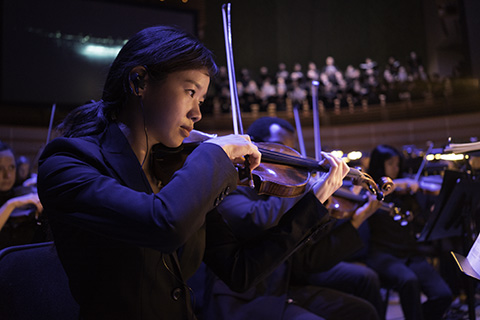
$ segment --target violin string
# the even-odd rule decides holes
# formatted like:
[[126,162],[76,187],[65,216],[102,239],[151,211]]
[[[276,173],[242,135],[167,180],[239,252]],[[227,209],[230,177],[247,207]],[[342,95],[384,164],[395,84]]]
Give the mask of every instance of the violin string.
[[318,161],[301,158],[299,158],[293,155],[283,154],[274,152],[267,149],[262,148],[258,148],[265,160],[284,162],[286,164],[294,165],[299,166],[305,166],[310,167],[317,168],[321,169],[322,167],[316,162]]
[[[278,163],[300,167],[304,167],[318,171],[328,172],[330,168],[328,164],[326,165],[320,165],[318,161],[311,159],[299,158],[298,156],[286,154],[269,150],[261,147],[257,148],[261,153],[264,160]],[[354,184],[362,185],[367,184],[365,185],[373,194],[377,194],[381,193],[377,191],[377,186],[371,178],[366,174],[354,168],[350,168],[349,172],[347,173],[347,177],[354,180]]]

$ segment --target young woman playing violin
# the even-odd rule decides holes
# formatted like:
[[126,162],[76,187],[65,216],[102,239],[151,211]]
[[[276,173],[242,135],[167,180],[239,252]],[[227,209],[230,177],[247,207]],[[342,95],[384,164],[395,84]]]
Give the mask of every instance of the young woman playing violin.
[[[414,183],[409,180],[396,180],[402,177],[402,156],[399,151],[389,145],[379,145],[372,151],[368,172],[376,181],[383,176],[387,176],[397,181],[401,181],[400,186],[401,192],[395,192],[385,197],[385,201],[392,202],[404,211],[411,210],[415,219],[404,226],[392,219],[388,213],[380,211],[369,218],[368,223],[370,230],[369,250],[366,260],[367,265],[377,272],[383,284],[398,291],[405,320],[420,319],[441,319],[452,299],[452,294],[450,288],[427,260],[421,246],[417,243],[415,234],[420,231],[422,227],[420,219],[421,209],[412,192],[418,190],[418,184]],[[421,304],[421,293],[425,294],[429,300]]]
[[190,298],[190,289],[185,283],[203,261],[234,290],[243,291],[266,275],[306,241],[310,234],[322,226],[328,218],[327,210],[322,204],[341,184],[349,168],[339,160],[328,156],[330,170],[326,177],[317,183],[285,216],[279,224],[252,241],[238,242],[215,208],[230,191],[237,187],[238,173],[233,163],[243,161],[245,155],[249,156],[250,170],[258,166],[261,156],[248,137],[231,135],[212,139],[201,144],[189,155],[183,167],[174,173],[167,184],[153,175],[151,147],[160,143],[169,148],[178,148],[201,118],[200,106],[207,92],[210,80],[217,70],[210,51],[194,38],[175,28],[159,26],[141,30],[126,43],[111,66],[104,88],[102,100],[79,107],[64,120],[60,127],[63,136],[47,144],[39,163],[38,192],[52,229],[57,250],[69,279],[72,294],[79,304],[82,319],[194,319]]

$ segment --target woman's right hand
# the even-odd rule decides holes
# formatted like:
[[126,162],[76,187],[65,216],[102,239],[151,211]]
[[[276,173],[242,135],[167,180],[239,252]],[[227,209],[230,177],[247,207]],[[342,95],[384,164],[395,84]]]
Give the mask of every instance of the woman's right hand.
[[240,163],[243,164],[245,160],[244,156],[247,155],[249,156],[250,171],[254,169],[260,164],[261,158],[261,154],[258,150],[257,146],[252,143],[248,135],[236,135],[232,134],[207,140],[203,143],[212,143],[218,145],[222,148],[233,163],[238,164]]
[[39,213],[43,212],[43,207],[40,201],[37,193],[31,193],[29,194],[28,194],[9,199],[7,202],[13,209],[21,207],[28,204],[32,204],[36,206],[38,214]]
[[342,160],[328,153],[322,152],[324,158],[323,163],[327,162],[331,165],[328,174],[318,175],[314,179],[311,184],[311,189],[314,193],[317,198],[321,203],[325,203],[328,199],[336,190],[342,186],[344,177],[347,175],[350,169],[346,163]]
[[394,179],[393,181],[395,185],[395,189],[397,192],[401,192],[412,193],[410,194],[416,193],[419,189],[419,184],[416,180],[409,178],[397,178],[399,179]]

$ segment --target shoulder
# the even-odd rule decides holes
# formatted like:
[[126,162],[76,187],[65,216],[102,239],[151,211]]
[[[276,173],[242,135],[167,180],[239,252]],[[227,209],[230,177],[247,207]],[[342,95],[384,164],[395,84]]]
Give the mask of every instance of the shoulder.
[[41,155],[38,162],[39,175],[50,172],[58,172],[73,166],[86,166],[100,168],[105,167],[105,160],[104,151],[97,137],[93,136],[87,136],[89,137],[67,138],[57,138],[48,143]]
[[54,156],[66,156],[70,155],[75,157],[75,155],[80,156],[83,158],[88,157],[100,157],[100,146],[98,140],[94,137],[90,137],[70,138],[57,138],[48,143],[41,155],[39,162],[40,164],[47,159]]

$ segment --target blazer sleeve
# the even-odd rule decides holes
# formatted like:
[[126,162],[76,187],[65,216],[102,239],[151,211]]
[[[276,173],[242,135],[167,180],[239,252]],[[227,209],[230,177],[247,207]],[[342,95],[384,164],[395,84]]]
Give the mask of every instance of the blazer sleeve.
[[239,186],[236,190],[226,197],[218,207],[218,211],[233,231],[235,235],[243,239],[248,238],[259,234],[265,230],[278,224],[283,215],[297,203],[303,196],[292,198],[283,198],[271,196],[259,195],[249,187]]
[[[100,147],[94,143],[83,139],[59,138],[48,144],[39,162],[38,193],[49,219],[55,219],[98,234],[138,246],[151,247],[166,253],[174,251],[186,242],[205,222],[206,213],[216,206],[219,195],[236,188],[238,174],[222,148],[212,144],[203,144],[190,154],[182,169],[178,170],[169,183],[156,194],[145,192],[145,183],[142,190],[137,190],[124,184],[118,174],[104,158]],[[124,167],[138,175],[143,175],[137,158],[125,159]]]
[[290,257],[295,251],[311,242],[311,234],[322,229],[330,220],[327,209],[322,205],[312,193],[307,193],[301,200],[286,213],[282,217],[277,225],[264,231],[258,236],[247,239],[240,243],[229,228],[224,227],[227,225],[216,209],[207,215],[206,234],[206,248],[204,260],[214,273],[234,291],[243,292],[260,281],[274,270],[280,264]]
[[310,273],[326,271],[340,262],[344,260],[363,247],[363,243],[358,232],[349,221],[341,221],[338,225],[334,226],[329,232],[314,232],[311,237],[312,241],[306,246],[297,252],[293,258],[294,264],[294,268],[299,270],[303,273]]

